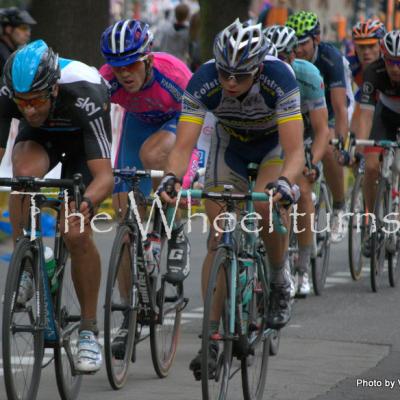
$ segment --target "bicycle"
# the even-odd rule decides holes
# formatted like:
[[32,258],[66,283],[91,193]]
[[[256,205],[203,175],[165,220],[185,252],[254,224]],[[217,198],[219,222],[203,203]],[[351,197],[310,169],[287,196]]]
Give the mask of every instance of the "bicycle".
[[[34,196],[36,211],[46,207],[56,211],[56,228],[54,240],[55,275],[58,282],[58,288],[53,292],[45,266],[43,239],[41,232],[41,222],[38,214],[31,218],[23,235],[17,240],[7,273],[2,322],[2,347],[5,384],[8,400],[34,400],[37,396],[42,369],[54,361],[58,391],[63,400],[72,400],[77,397],[80,389],[82,376],[75,368],[74,357],[77,353],[78,331],[81,318],[80,309],[71,276],[71,265],[68,251],[60,231],[60,219],[63,202],[65,201],[63,189],[72,189],[74,202],[79,206],[83,187],[81,174],[76,174],[73,179],[42,179],[31,177],[0,178],[0,185],[31,192],[35,192],[43,188],[60,188],[58,198],[50,198],[40,192]],[[17,300],[23,273],[31,273],[33,285],[33,296],[24,304],[19,304]],[[53,358],[42,365],[46,347],[54,350]]]
[[[365,263],[365,256],[363,255],[362,246],[366,239],[368,232],[369,219],[365,204],[364,196],[362,187],[363,185],[365,170],[365,159],[363,155],[356,152],[356,138],[354,133],[349,133],[349,138],[347,148],[342,137],[331,140],[330,144],[333,144],[340,153],[345,150],[346,157],[344,161],[347,166],[351,160],[355,160],[355,165],[353,169],[354,177],[354,181],[349,200],[349,223],[348,246],[348,251],[349,267],[352,279],[356,281],[360,280]],[[360,216],[362,217],[360,221]]]
[[[231,217],[222,221],[220,245],[219,243],[211,269],[204,305],[204,312],[202,334],[202,349],[208,349],[211,344],[222,344],[223,349],[218,354],[216,371],[212,373],[209,369],[210,356],[208,350],[202,351],[201,371],[202,393],[204,400],[215,398],[220,400],[227,399],[229,380],[241,369],[243,393],[245,400],[258,400],[262,398],[265,387],[271,336],[276,336],[276,331],[267,327],[266,318],[269,300],[269,291],[268,276],[263,243],[256,231],[257,223],[249,219],[246,232],[231,220],[236,221],[236,203],[245,201],[246,205],[240,215],[245,217],[254,212],[254,201],[268,201],[268,196],[264,193],[252,192],[259,167],[255,163],[248,166],[249,180],[249,193],[232,193],[232,186],[225,184],[223,192],[204,192],[200,190],[182,191],[182,196],[188,198],[189,204],[192,198],[204,198],[223,202],[226,206],[226,213]],[[209,333],[209,329],[214,301],[217,305],[222,303],[222,315],[220,321],[222,332]],[[275,228],[282,233],[286,233],[286,228],[282,225],[278,213],[274,211],[273,216]],[[234,355],[240,362],[240,367],[231,372]]]
[[[325,286],[329,266],[330,252],[330,231],[327,227],[332,210],[332,203],[330,193],[323,175],[322,171],[313,186],[312,197],[315,208],[315,213],[313,221],[313,248],[310,261],[311,265],[311,273],[313,288],[315,295],[321,295]],[[297,235],[291,228],[289,251],[289,258],[291,265],[292,274],[294,275],[294,265],[298,252]],[[313,167],[312,160],[311,142],[305,141],[305,165],[310,171]]]
[[399,207],[400,184],[399,180],[400,168],[400,133],[398,133],[396,141],[384,140],[355,140],[356,146],[370,146],[382,148],[383,152],[380,157],[380,175],[378,181],[377,195],[374,206],[374,223],[377,225],[369,224],[371,239],[370,278],[372,291],[377,292],[382,283],[382,279],[386,258],[388,261],[388,276],[390,286],[394,287],[398,284],[398,280],[400,275],[400,251],[399,229],[394,230],[389,227],[397,220],[387,218],[391,214],[398,217],[400,205]]
[[[130,361],[134,362],[137,344],[149,337],[152,361],[156,374],[161,378],[166,377],[173,363],[179,338],[182,311],[186,306],[188,299],[184,297],[184,290],[183,283],[171,284],[166,281],[164,274],[160,273],[150,275],[147,261],[144,256],[143,236],[133,207],[132,198],[138,204],[145,204],[146,200],[139,190],[139,180],[144,177],[163,177],[164,171],[148,170],[114,170],[114,176],[126,182],[131,189],[132,197],[128,196],[128,208],[123,220],[119,223],[112,248],[108,271],[104,312],[104,339],[105,359],[108,379],[113,389],[118,390],[125,385]],[[160,209],[155,207],[152,233],[157,233],[161,241],[161,248],[166,236]],[[121,329],[125,330],[125,341],[122,352],[118,353],[115,349],[115,344],[118,334]],[[168,224],[173,220],[173,209],[169,206],[165,211]],[[161,256],[159,266],[166,266],[166,257]]]

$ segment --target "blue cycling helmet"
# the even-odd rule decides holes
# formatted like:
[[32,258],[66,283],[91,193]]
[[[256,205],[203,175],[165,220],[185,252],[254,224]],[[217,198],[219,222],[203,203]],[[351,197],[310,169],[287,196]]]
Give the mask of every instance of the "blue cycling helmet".
[[149,29],[149,25],[137,20],[128,19],[126,20],[122,20],[107,28],[103,33],[101,39],[101,50],[104,57],[111,66],[123,66],[131,64],[137,61],[150,52],[153,38],[151,31]]
[[10,56],[6,63],[4,68],[3,81],[6,86],[13,92],[26,93],[34,91],[51,90],[58,80],[61,74],[58,55],[42,40],[36,40],[16,51]]

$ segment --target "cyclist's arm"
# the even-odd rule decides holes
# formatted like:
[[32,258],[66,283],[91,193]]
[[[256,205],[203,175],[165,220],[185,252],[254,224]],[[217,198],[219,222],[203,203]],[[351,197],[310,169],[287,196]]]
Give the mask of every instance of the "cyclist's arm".
[[285,155],[284,159],[284,163],[281,175],[286,177],[291,183],[294,183],[302,172],[305,164],[304,154],[303,131],[303,123],[302,119],[295,119],[278,125],[280,145],[281,144],[283,151]]
[[312,129],[314,134],[314,138],[312,146],[313,164],[317,164],[323,157],[328,147],[329,139],[328,116],[327,107],[317,109],[309,111]]
[[114,180],[111,163],[111,159],[93,159],[86,162],[93,178],[91,182],[85,191],[84,196],[89,198],[96,207],[111,194],[114,186]]
[[346,88],[342,87],[331,88],[331,95],[330,93],[332,107],[333,107],[335,118],[335,133],[337,137],[342,136],[345,138],[347,137],[348,127],[347,102],[346,92]]
[[169,155],[165,169],[166,173],[174,173],[177,177],[182,178],[186,171],[189,163],[193,148],[195,147],[201,132],[202,124],[186,121],[180,121],[177,126],[176,141],[174,146]]
[[356,134],[357,139],[368,139],[371,131],[373,122],[374,110],[373,108],[361,108],[360,116],[358,126],[358,130],[355,132]]

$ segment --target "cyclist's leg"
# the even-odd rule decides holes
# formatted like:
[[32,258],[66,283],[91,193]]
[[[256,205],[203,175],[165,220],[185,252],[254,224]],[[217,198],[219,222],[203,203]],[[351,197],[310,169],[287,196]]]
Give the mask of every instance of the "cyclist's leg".
[[[345,211],[344,173],[344,168],[338,164],[334,154],[334,146],[328,146],[328,148],[323,159],[323,163],[327,184],[332,194],[333,200],[333,215],[331,225],[332,242],[339,242],[343,239],[347,225],[342,215]],[[335,132],[332,123],[332,119],[329,122],[330,130],[329,128],[330,139],[335,139]]]
[[[101,277],[101,265],[99,252],[94,242],[92,229],[89,220],[84,226],[81,232],[80,223],[75,224],[68,221],[68,232],[66,228],[65,210],[62,210],[60,224],[61,234],[70,253],[72,277],[81,309],[80,338],[78,345],[78,356],[76,368],[83,372],[95,372],[99,370],[102,364],[101,349],[97,337],[99,332],[97,324],[97,308]],[[63,170],[63,178],[70,178],[76,173],[81,173],[86,187],[90,185],[92,178],[87,161],[82,154],[76,154],[76,148],[84,148],[82,135],[78,135],[75,139],[69,138],[64,141],[63,149],[66,155]],[[73,212],[68,204],[64,206],[69,208],[69,213]]]
[[299,273],[300,280],[298,289],[299,295],[306,295],[310,293],[310,286],[308,281],[310,260],[313,244],[313,235],[310,215],[316,211],[312,199],[312,190],[313,186],[306,177],[302,175],[299,177],[298,182],[301,194],[298,203],[298,215],[296,219],[298,232],[297,237],[299,248],[299,252],[297,262],[295,266],[296,271]]
[[[13,176],[31,176],[42,177],[56,164],[44,146],[44,142],[37,138],[49,137],[47,132],[42,130],[30,127],[25,127],[18,133],[12,153],[12,162]],[[22,228],[26,226],[28,220],[30,201],[29,196],[19,195],[12,194],[9,199],[9,205],[10,219],[13,229],[13,237],[14,241],[22,234]]]
[[[255,203],[256,212],[262,216],[261,223],[262,231],[260,232],[265,244],[269,261],[271,290],[268,314],[268,323],[271,328],[282,328],[289,320],[291,315],[290,298],[291,279],[288,264],[288,259],[287,254],[288,248],[289,234],[283,235],[274,230],[270,234],[270,212],[269,203]],[[265,152],[267,154],[261,162],[255,187],[255,190],[260,192],[264,191],[267,184],[276,180],[280,175],[283,163],[283,156],[281,148],[278,144],[270,150]],[[289,227],[289,215],[288,210],[281,209],[282,219],[286,226]]]

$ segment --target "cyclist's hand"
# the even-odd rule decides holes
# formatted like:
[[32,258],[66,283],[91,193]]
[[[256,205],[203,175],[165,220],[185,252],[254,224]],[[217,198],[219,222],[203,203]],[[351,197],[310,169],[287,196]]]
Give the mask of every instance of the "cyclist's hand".
[[278,202],[285,208],[289,208],[293,204],[297,202],[300,196],[300,190],[297,184],[291,185],[288,179],[282,176],[277,181],[273,182],[267,184],[265,190],[268,195],[272,190],[273,194],[272,202]]
[[[76,205],[74,201],[69,202],[69,210],[70,214],[73,213],[80,213],[84,218],[84,225],[88,225],[93,217],[94,212],[92,203],[84,198],[81,203],[80,205],[80,209],[78,210],[76,209]],[[75,215],[77,216],[72,216],[68,218],[69,223],[71,227],[77,226],[78,227],[80,226],[81,220],[80,215]]]
[[175,203],[175,199],[177,194],[181,188],[181,181],[173,174],[171,173],[164,176],[161,181],[159,185],[157,190],[157,194],[167,203]]
[[303,175],[308,179],[310,183],[314,183],[319,178],[320,174],[320,170],[318,166],[314,164],[312,164],[312,168],[310,169],[309,170],[306,166],[303,170]]
[[341,151],[336,150],[335,153],[336,158],[338,163],[342,166],[351,166],[354,164],[355,160],[355,159],[351,157],[349,152],[345,150],[341,150]]

